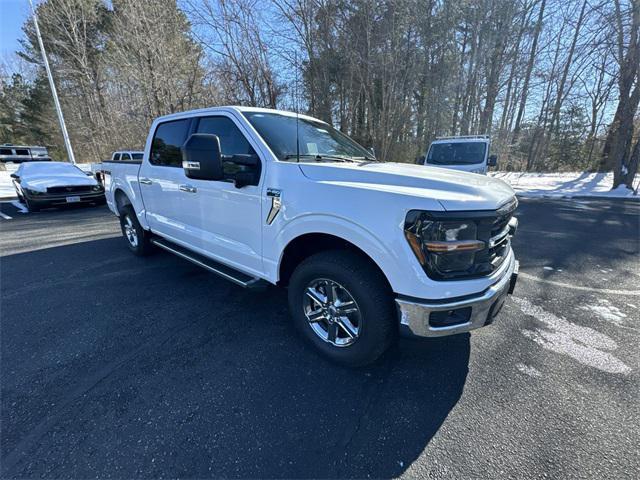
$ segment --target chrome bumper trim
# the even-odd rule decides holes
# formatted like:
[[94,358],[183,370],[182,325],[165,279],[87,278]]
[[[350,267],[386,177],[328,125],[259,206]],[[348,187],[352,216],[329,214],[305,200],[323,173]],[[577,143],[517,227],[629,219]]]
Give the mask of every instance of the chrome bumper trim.
[[[510,289],[512,276],[517,273],[518,263],[512,253],[509,266],[504,272],[502,277],[485,291],[477,296],[447,303],[431,303],[427,301],[411,301],[397,298],[396,302],[398,310],[400,324],[406,327],[413,335],[423,337],[434,337],[450,335],[470,331],[485,326],[492,307],[503,295],[507,295]],[[429,317],[432,312],[459,309],[471,306],[470,320],[464,323],[441,327],[434,327],[429,324]]]

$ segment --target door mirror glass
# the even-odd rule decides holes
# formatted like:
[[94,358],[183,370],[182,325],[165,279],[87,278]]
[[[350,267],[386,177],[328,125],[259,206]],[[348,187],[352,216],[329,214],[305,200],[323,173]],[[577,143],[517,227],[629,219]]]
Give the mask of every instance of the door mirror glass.
[[199,133],[195,133],[190,136],[181,148],[183,163],[184,174],[189,178],[207,180],[222,180],[224,176],[220,148],[220,141],[217,135]]
[[497,165],[497,155],[490,155],[488,159],[487,164],[490,167],[496,167]]

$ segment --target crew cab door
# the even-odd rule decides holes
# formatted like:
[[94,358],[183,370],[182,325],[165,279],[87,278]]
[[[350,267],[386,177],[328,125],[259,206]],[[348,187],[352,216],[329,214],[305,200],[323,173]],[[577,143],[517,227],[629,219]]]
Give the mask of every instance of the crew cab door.
[[146,214],[147,221],[152,231],[174,241],[188,245],[192,240],[185,223],[185,202],[187,198],[184,192],[180,190],[180,185],[184,185],[187,181],[182,165],[182,155],[180,150],[191,130],[192,118],[164,122],[158,125],[155,131],[148,160],[143,161],[139,173],[139,183]]
[[[248,272],[260,273],[263,271],[261,246],[262,242],[262,223],[260,179],[261,166],[255,150],[248,137],[241,131],[241,127],[232,116],[221,113],[211,116],[194,118],[193,132],[211,134],[218,136],[222,154],[225,177],[222,181],[186,179],[186,190],[183,203],[183,219],[195,245],[202,249],[204,254],[227,264]],[[256,180],[238,188],[234,182],[238,171],[247,169],[233,162],[233,155],[253,155],[258,161],[258,165],[251,168]]]

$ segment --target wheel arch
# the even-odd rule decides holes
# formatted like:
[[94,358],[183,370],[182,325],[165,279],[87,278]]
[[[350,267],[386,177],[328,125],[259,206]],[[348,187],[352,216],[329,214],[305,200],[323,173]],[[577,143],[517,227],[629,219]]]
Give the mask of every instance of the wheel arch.
[[120,188],[116,188],[114,191],[114,199],[116,212],[118,216],[120,216],[121,210],[124,207],[128,205],[133,205],[127,194]]
[[353,242],[335,234],[317,231],[319,232],[309,232],[301,234],[291,239],[284,248],[278,266],[278,285],[287,285],[290,278],[293,272],[298,265],[307,258],[314,254],[324,251],[333,250],[340,250],[349,251],[369,261],[380,273],[385,280],[389,288],[392,289],[389,279],[385,273],[384,267],[376,261],[373,256],[364,249]]

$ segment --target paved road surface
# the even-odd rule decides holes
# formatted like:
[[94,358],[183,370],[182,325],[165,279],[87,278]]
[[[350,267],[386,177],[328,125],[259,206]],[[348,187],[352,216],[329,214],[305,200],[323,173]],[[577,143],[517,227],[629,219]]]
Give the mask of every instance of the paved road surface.
[[402,341],[374,366],[354,371],[328,364],[305,345],[289,325],[283,292],[273,288],[261,293],[248,292],[164,252],[142,260],[129,254],[119,235],[117,222],[103,207],[23,214],[7,203],[0,210],[12,219],[0,218],[2,478],[301,477],[422,477],[451,478],[542,477],[635,478],[639,471],[640,311],[640,202],[522,200],[519,210],[521,229],[515,242],[523,276],[495,325],[475,333],[428,341]]

